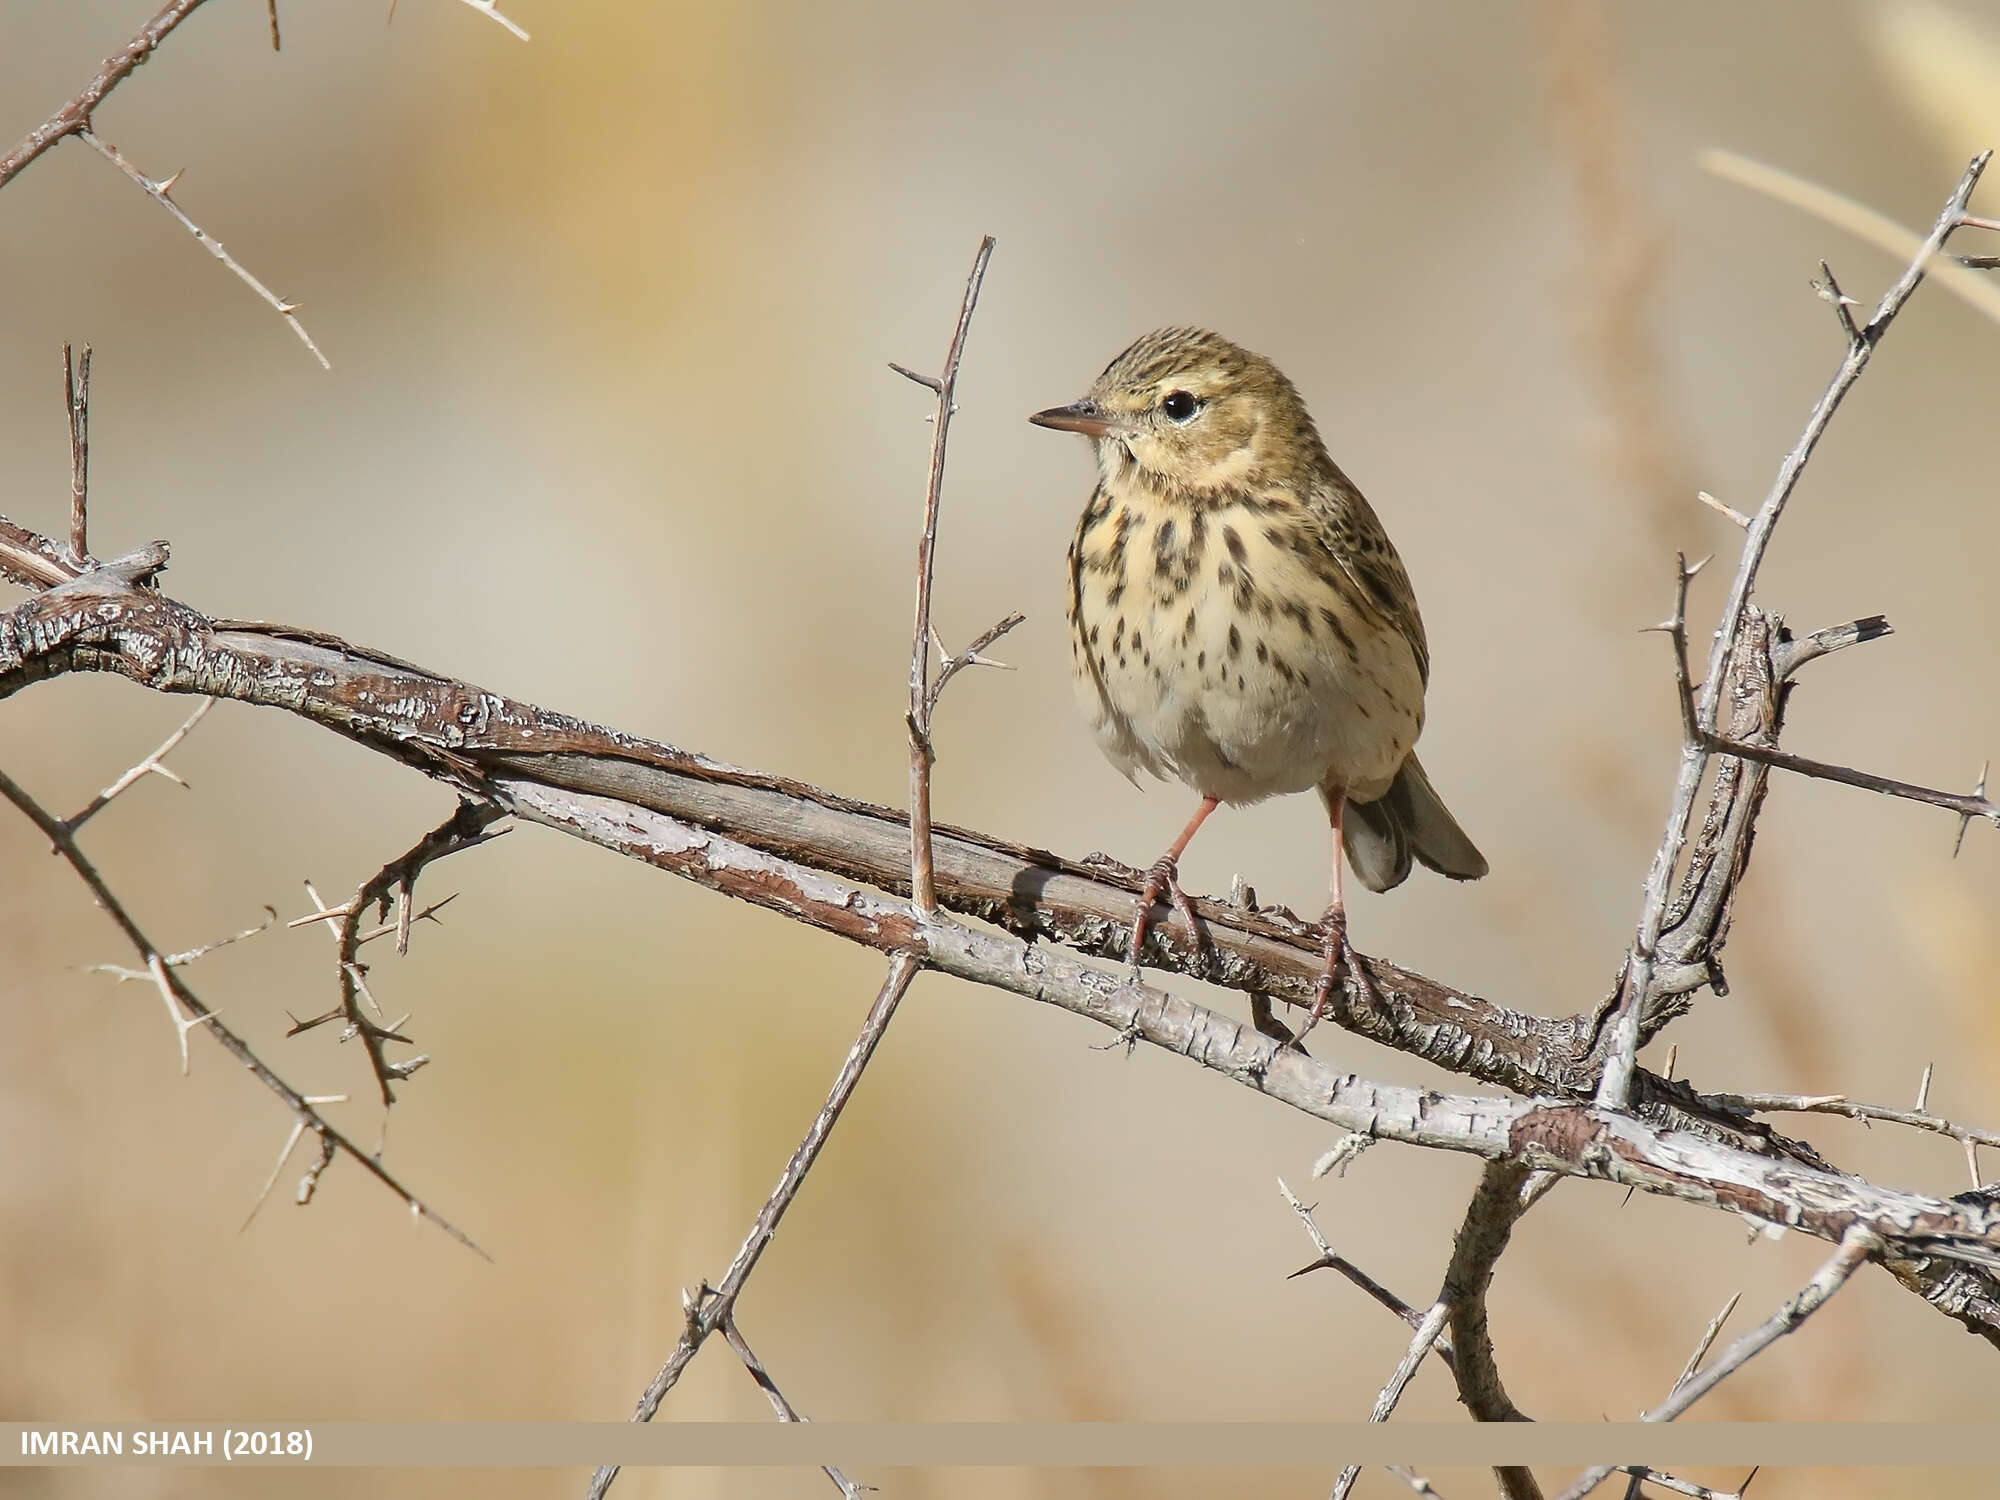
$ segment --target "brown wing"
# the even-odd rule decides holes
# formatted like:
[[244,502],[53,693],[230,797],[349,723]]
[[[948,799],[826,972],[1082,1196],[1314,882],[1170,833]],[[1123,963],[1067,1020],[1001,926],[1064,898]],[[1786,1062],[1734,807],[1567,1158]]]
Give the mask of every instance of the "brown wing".
[[1329,460],[1325,478],[1313,486],[1309,502],[1330,558],[1350,583],[1360,605],[1371,609],[1405,637],[1412,649],[1424,684],[1428,682],[1428,647],[1420,614],[1406,570],[1375,513],[1353,483]]

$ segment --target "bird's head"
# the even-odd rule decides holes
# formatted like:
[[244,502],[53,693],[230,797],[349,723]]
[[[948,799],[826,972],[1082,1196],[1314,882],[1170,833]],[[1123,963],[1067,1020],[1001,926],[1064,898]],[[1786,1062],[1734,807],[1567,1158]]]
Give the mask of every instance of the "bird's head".
[[1112,361],[1081,401],[1035,413],[1029,421],[1048,428],[1084,433],[1093,440],[1104,477],[1114,479],[1130,465],[1168,490],[1210,493],[1275,482],[1301,482],[1316,463],[1324,463],[1324,448],[1295,386],[1267,359],[1207,330],[1172,326],[1143,336]]

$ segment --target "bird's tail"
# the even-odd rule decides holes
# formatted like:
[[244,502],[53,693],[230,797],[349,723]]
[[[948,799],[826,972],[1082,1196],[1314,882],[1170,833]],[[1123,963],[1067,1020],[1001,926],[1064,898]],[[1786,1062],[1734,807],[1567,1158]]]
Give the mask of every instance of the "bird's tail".
[[1429,782],[1415,754],[1408,756],[1387,793],[1372,803],[1348,803],[1344,823],[1345,846],[1349,862],[1363,883],[1375,891],[1385,891],[1401,883],[1410,873],[1414,859],[1451,878],[1461,880],[1479,879],[1488,872],[1488,863],[1457,823]]

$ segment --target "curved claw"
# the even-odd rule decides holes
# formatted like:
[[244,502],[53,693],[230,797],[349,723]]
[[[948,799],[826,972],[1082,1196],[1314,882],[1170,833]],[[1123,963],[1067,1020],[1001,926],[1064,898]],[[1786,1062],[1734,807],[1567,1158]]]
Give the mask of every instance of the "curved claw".
[[1208,971],[1213,955],[1213,945],[1177,878],[1177,862],[1169,856],[1164,856],[1149,869],[1137,901],[1137,911],[1127,950],[1127,961],[1136,973],[1140,969],[1144,942],[1151,925],[1153,905],[1162,895],[1166,896],[1173,911],[1180,916],[1188,931],[1195,953],[1195,962],[1189,971],[1198,977]]
[[1361,962],[1361,957],[1349,942],[1344,910],[1336,907],[1327,912],[1321,925],[1324,969],[1315,982],[1313,1002],[1303,1026],[1296,1035],[1301,1041],[1320,1020],[1340,975],[1343,970],[1350,976],[1366,1001],[1373,1007],[1381,1007],[1384,1002],[1371,977]]

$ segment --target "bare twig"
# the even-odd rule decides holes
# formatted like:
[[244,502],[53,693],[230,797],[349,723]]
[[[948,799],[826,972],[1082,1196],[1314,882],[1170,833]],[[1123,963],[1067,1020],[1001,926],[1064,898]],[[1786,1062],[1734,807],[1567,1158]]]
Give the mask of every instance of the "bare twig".
[[[1441,1338],[1450,1309],[1444,1301],[1435,1302],[1422,1316],[1403,1356],[1378,1395],[1368,1421],[1383,1422],[1388,1419],[1423,1360]],[[1346,1500],[1361,1472],[1361,1466],[1351,1465],[1342,1470],[1331,1493],[1332,1500]]]
[[[305,1120],[296,1120],[266,1182],[258,1194],[251,1209],[239,1229],[239,1233],[246,1232],[263,1205],[306,1128]],[[327,1103],[346,1103],[350,1097],[345,1094],[318,1096],[306,1096],[306,1103],[316,1106]]]
[[[400,1022],[385,1026],[369,1019],[361,1009],[364,998],[379,1017],[382,1013],[366,983],[367,968],[358,959],[363,915],[373,906],[386,915],[392,895],[406,906],[418,876],[429,864],[500,837],[490,826],[507,815],[500,807],[467,799],[460,802],[453,814],[400,856],[386,864],[342,908],[323,908],[308,920],[338,921],[337,959],[339,1002],[335,1009],[291,1028],[294,1035],[335,1018],[345,1018],[348,1033],[362,1037],[384,1108],[394,1104],[393,1082],[405,1080],[430,1060],[425,1055],[394,1062],[386,1058],[385,1045],[389,1040],[408,1044],[409,1038],[399,1034]],[[319,896],[307,886],[317,905]]]
[[1426,1478],[1414,1470],[1401,1466],[1391,1465],[1386,1467],[1386,1472],[1403,1481],[1415,1494],[1437,1500],[1441,1500],[1439,1493]]
[[487,16],[523,42],[530,40],[530,36],[524,29],[501,13],[497,7],[497,0],[462,0],[471,8]]
[[[799,1423],[810,1420],[797,1411],[784,1395],[767,1369],[752,1350],[738,1328],[732,1309],[724,1313],[720,1325],[720,1330],[728,1344],[738,1355],[754,1382],[765,1395],[782,1422]],[[848,1500],[856,1500],[864,1492],[862,1486],[850,1480],[838,1468],[822,1465],[822,1470]]]
[[267,11],[270,39],[274,53],[281,51],[281,39],[277,0],[267,0]]
[[188,783],[163,764],[163,758],[178,746],[218,701],[212,696],[204,698],[188,719],[154,750],[94,797],[83,808],[62,822],[67,831],[74,833],[112,801],[148,774],[155,774],[186,789]]
[[1812,284],[1816,293],[1833,307],[1840,325],[1851,345],[1862,342],[1863,336],[1853,317],[1852,308],[1862,305],[1842,291],[1827,261],[1823,258],[1819,262],[1822,278]]
[[1742,1295],[1740,1291],[1733,1295],[1706,1327],[1672,1389],[1678,1391],[1691,1379],[1712,1346],[1721,1329],[1740,1302]]
[[1894,634],[1893,629],[1885,616],[1872,615],[1781,642],[1774,651],[1779,677],[1788,680],[1804,665],[1827,654]]
[[[934,392],[936,400],[923,521],[917,552],[917,576],[907,719],[910,753],[910,854],[913,901],[925,918],[937,911],[931,824],[931,771],[935,756],[930,734],[930,715],[936,699],[930,689],[929,658],[932,642],[931,606],[939,512],[950,422],[955,409],[955,386],[966,337],[995,240],[985,236],[976,255],[940,376],[927,377],[892,362],[891,369]],[[986,640],[987,645],[1009,626],[1003,621]]]
[[1012,665],[985,657],[980,653],[1025,620],[1025,615],[1015,612],[1005,617],[983,632],[956,656],[948,652],[933,627],[932,638],[940,659],[940,669],[928,692],[927,709],[933,713],[946,685],[960,671],[968,667],[984,667],[1007,671],[1013,670]]
[[105,60],[98,73],[49,119],[35,129],[0,160],[0,187],[4,187],[14,176],[64,138],[89,128],[94,108],[150,56],[156,47],[206,0],[170,0],[126,46]]
[[169,194],[180,173],[163,180],[155,180],[135,166],[114,147],[87,128],[79,127],[74,133],[166,209],[192,236],[233,274],[278,312],[323,368],[330,369],[330,363],[296,316],[299,303],[286,300],[273,292],[185,213]]
[[[162,961],[169,969],[183,967],[212,952],[268,930],[277,920],[276,908],[266,905],[267,916],[263,922],[224,937],[188,950],[162,956]],[[150,970],[140,971],[109,964],[95,964],[88,967],[90,972],[110,973],[121,981],[150,978]]]
[[1739,527],[1747,529],[1751,518],[1706,491],[1697,491],[1697,498],[1705,505],[1719,513]]
[[[1721,148],[1711,148],[1698,153],[1698,164],[1711,174],[1763,194],[1843,230],[1893,256],[1907,260],[1923,252],[1924,237],[1868,207],[1798,175]],[[1926,269],[1942,286],[1987,316],[2000,322],[2000,290],[1959,269],[1959,257],[1935,253]],[[1962,218],[1961,227],[1980,228],[1981,220],[1968,214]]]
[[[1683,1376],[1665,1402],[1640,1418],[1646,1422],[1668,1422],[1677,1418],[1721,1382],[1782,1337],[1794,1331],[1847,1282],[1857,1268],[1881,1250],[1881,1243],[1866,1227],[1857,1225],[1844,1235],[1838,1248],[1813,1277],[1766,1321],[1731,1345],[1714,1364],[1694,1377]],[[1581,1500],[1614,1471],[1608,1467],[1590,1469],[1564,1492],[1558,1500]]]
[[46,835],[83,881],[95,899],[146,961],[149,969],[175,1008],[176,1027],[181,1027],[179,1012],[183,1009],[195,1018],[193,1024],[206,1024],[211,1034],[290,1109],[296,1119],[320,1138],[323,1166],[337,1152],[348,1157],[397,1195],[417,1218],[428,1220],[485,1259],[485,1252],[455,1225],[440,1216],[392,1175],[373,1154],[362,1150],[317,1112],[310,1100],[282,1080],[166,966],[162,952],[137,927],[68,830],[6,773],[0,770],[0,792]]
[[[1699,706],[1698,725],[1705,734],[1716,733],[1725,669],[1740,639],[1757,575],[1774,529],[1813,452],[1841,402],[1866,367],[1877,344],[1922,280],[1951,234],[1965,223],[1967,203],[1992,154],[1986,151],[1972,160],[1918,251],[1880,301],[1858,337],[1849,341],[1835,375],[1809,416],[1801,436],[1783,460],[1771,488],[1746,529],[1744,547],[1711,648]],[[1711,751],[1700,739],[1684,745],[1672,806],[1648,875],[1637,937],[1630,951],[1613,1016],[1612,1045],[1596,1094],[1600,1108],[1628,1108],[1642,1015],[1653,986],[1658,944],[1668,910],[1670,885],[1688,834],[1694,806]]]
[[2000,827],[2000,806],[1984,796],[1986,778],[1983,769],[1972,793],[1956,793],[1901,781],[1849,767],[1815,760],[1770,747],[1742,743],[1703,731],[1700,743],[1710,752],[1756,761],[1774,768],[1815,779],[1831,781],[1888,796],[1939,807],[1960,814],[1960,837],[1968,821],[1980,817]]
[[[1864,1121],[1882,1121],[1940,1134],[1965,1143],[2000,1148],[2000,1132],[1978,1129],[1930,1114],[1923,1109],[1903,1110],[1852,1102],[1844,1095],[1805,1096],[1771,1093],[1728,1093],[1703,1096],[1719,1108],[1764,1112],[1787,1112],[1829,1114]],[[1928,1067],[1924,1086],[1919,1099],[1928,1097]]]
[[[632,1421],[650,1421],[699,1348],[733,1311],[736,1300],[798,1192],[871,1059],[900,1002],[923,963],[914,954],[900,952],[892,955],[884,982],[842,1064],[828,1096],[718,1284],[685,1296],[686,1325],[677,1345],[638,1402]],[[587,1493],[591,1500],[600,1500],[620,1472],[615,1465],[597,1469]]]
[[1312,1177],[1317,1180],[1333,1173],[1344,1177],[1348,1166],[1375,1142],[1371,1137],[1357,1133],[1349,1133],[1315,1161],[1311,1170]]
[[71,345],[65,344],[63,348],[65,386],[64,390],[69,429],[71,458],[71,515],[70,548],[72,557],[80,568],[90,565],[87,538],[88,474],[88,433],[91,348],[85,344],[79,361],[73,358]]
[[1757,1470],[1753,1469],[1740,1486],[1735,1491],[1722,1491],[1700,1485],[1665,1472],[1642,1466],[1622,1466],[1613,1472],[1621,1472],[1633,1476],[1627,1494],[1638,1492],[1636,1486],[1649,1484],[1674,1494],[1690,1497],[1694,1500],[1741,1500]]
[[[1319,1253],[1319,1258],[1291,1274],[1289,1280],[1320,1269],[1334,1269],[1380,1304],[1395,1314],[1414,1331],[1421,1327],[1426,1316],[1337,1253],[1317,1224],[1311,1208],[1301,1203],[1280,1177],[1279,1184],[1281,1193],[1300,1220]],[[1455,1369],[1455,1358],[1448,1334],[1441,1334],[1433,1341],[1436,1352],[1447,1367]]]
[[[1449,1324],[1453,1358],[1448,1362],[1463,1402],[1477,1421],[1527,1421],[1507,1396],[1496,1366],[1487,1325],[1486,1294],[1494,1269],[1520,1216],[1545,1193],[1553,1177],[1510,1161],[1489,1162],[1467,1210],[1437,1299],[1419,1321],[1407,1351],[1379,1395],[1369,1421],[1386,1421],[1417,1368]],[[1540,1500],[1541,1490],[1524,1466],[1496,1467],[1495,1475],[1507,1500]],[[1346,1500],[1361,1469],[1352,1464],[1341,1472],[1332,1492],[1333,1500]],[[1286,1194],[1322,1251],[1322,1263],[1331,1264],[1331,1248],[1287,1189]]]
[[[1679,558],[1675,615],[1654,629],[1670,635],[1685,744],[1707,753],[1733,756],[1811,778],[1837,782],[1881,794],[1941,807],[1960,814],[1960,838],[1968,821],[1977,816],[2000,826],[2000,806],[1984,797],[1986,773],[1983,767],[1973,793],[1961,794],[1937,790],[1731,738],[1717,733],[1701,720],[1691,684],[1685,621],[1688,584],[1709,559],[1689,565],[1683,557]],[[1877,616],[1821,631],[1784,646],[1780,670],[1787,676],[1805,663],[1846,646],[1891,633],[1886,620]]]

